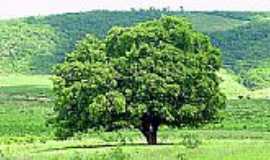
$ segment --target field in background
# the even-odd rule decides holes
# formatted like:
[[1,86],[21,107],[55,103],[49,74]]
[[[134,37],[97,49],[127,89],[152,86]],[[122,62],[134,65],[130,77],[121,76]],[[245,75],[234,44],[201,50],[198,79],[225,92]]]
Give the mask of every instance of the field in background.
[[221,84],[220,87],[221,89],[228,99],[242,99],[240,98],[247,99],[270,99],[270,86],[269,88],[257,89],[252,90],[239,83],[240,79],[239,77],[232,72],[228,71],[230,70],[221,69],[218,73],[218,77],[219,76],[221,80]]
[[34,75],[14,74],[0,74],[0,94],[2,98],[6,97],[7,98],[15,98],[16,96],[29,97],[42,97],[40,96],[48,97],[52,95],[52,83],[49,75]]
[[[51,75],[36,75],[14,74],[0,74],[0,99],[8,99],[15,100],[13,99],[25,100],[33,98],[38,98],[46,100],[46,98],[50,99],[53,97]],[[239,99],[239,96],[244,98],[261,99],[270,99],[270,88],[259,89],[251,90],[239,83],[240,80],[238,76],[234,74],[234,73],[224,69],[221,69],[218,73],[221,80],[221,89],[228,99]]]

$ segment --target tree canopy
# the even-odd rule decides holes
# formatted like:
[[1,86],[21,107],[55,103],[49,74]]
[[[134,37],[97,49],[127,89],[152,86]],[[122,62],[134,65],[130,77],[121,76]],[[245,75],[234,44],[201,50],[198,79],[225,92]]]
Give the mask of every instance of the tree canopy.
[[162,17],[162,18],[138,24],[132,27],[115,27],[110,30],[104,40],[102,40],[89,35],[76,45],[76,49],[68,55],[64,63],[57,66],[55,70],[54,86],[54,90],[56,94],[55,115],[51,120],[57,129],[56,135],[62,138],[70,137],[76,132],[80,132],[85,131],[90,128],[102,128],[109,131],[123,127],[131,127],[139,129],[146,138],[149,144],[156,144],[157,131],[159,126],[163,124],[171,126],[197,126],[218,118],[219,110],[225,106],[225,98],[219,89],[219,80],[216,73],[221,67],[220,51],[211,45],[209,38],[203,34],[193,30],[192,25],[184,19],[179,17]]

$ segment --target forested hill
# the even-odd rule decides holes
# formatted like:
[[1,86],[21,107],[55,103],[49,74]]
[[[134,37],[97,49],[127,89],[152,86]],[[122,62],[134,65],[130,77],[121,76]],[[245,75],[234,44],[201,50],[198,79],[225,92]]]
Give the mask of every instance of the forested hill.
[[81,39],[88,33],[94,34],[99,37],[103,37],[110,28],[114,26],[129,26],[136,23],[157,18],[163,15],[174,15],[187,17],[193,24],[196,29],[205,33],[211,36],[213,43],[222,49],[225,67],[229,68],[242,77],[240,82],[251,88],[261,88],[270,86],[270,65],[268,61],[270,60],[269,44],[270,36],[270,13],[234,12],[181,12],[150,9],[152,10],[114,11],[95,11],[79,13],[71,13],[41,17],[32,17],[10,20],[0,21],[0,72],[13,72],[36,73],[49,73],[53,65],[64,60],[65,54],[71,51],[74,47],[77,41]]

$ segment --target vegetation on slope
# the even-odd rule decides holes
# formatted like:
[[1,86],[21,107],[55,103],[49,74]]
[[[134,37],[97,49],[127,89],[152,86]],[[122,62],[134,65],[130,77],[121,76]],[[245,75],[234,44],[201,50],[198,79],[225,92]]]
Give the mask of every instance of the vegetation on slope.
[[[222,91],[226,96],[229,99],[270,99],[270,87],[268,86],[262,89],[255,89],[257,90],[250,89],[241,84],[241,78],[231,71],[229,70],[222,69],[216,74],[218,74],[222,82],[220,85],[220,87]],[[257,77],[255,73],[256,79]]]
[[223,69],[222,69],[217,73],[221,80],[222,81],[220,85],[221,91],[225,94],[228,99],[238,99],[239,96],[246,96],[249,92],[249,90],[244,86],[239,83],[240,79],[240,78],[233,73],[227,70]]
[[223,54],[223,58],[225,66],[231,69],[240,75],[243,84],[249,88],[263,88],[269,86],[270,82],[269,76],[270,62],[269,64],[270,56],[270,52],[269,54],[270,47],[269,43],[270,39],[270,19],[261,19],[259,18],[249,23],[235,28],[231,30],[220,32],[211,33],[212,38],[214,43],[222,49]]
[[212,42],[222,50],[225,67],[231,69],[241,77],[241,83],[250,88],[262,88],[269,87],[270,82],[268,78],[269,64],[270,55],[269,54],[269,36],[270,20],[267,18],[270,14],[267,12],[255,13],[257,12],[188,12],[161,10],[149,9],[151,10],[115,11],[95,11],[80,13],[71,13],[41,17],[31,17],[13,20],[0,21],[0,72],[9,72],[50,73],[52,66],[57,63],[63,62],[65,55],[74,49],[76,42],[84,37],[86,33],[94,34],[99,37],[103,37],[112,26],[129,26],[136,23],[161,17],[163,15],[175,15],[187,17],[193,24],[197,30],[209,34],[212,38]]
[[99,37],[104,37],[108,30],[114,26],[129,26],[136,23],[161,17],[163,15],[175,15],[184,16],[191,20],[191,21],[197,29],[203,32],[211,32],[228,30],[243,24],[243,21],[212,15],[207,15],[202,13],[192,12],[174,12],[155,10],[142,10],[138,11],[122,12],[116,11],[112,12],[108,11],[96,11],[81,13],[70,13],[59,15],[53,15],[45,17],[30,17],[22,19],[3,21],[0,22],[0,38],[0,58],[5,59],[0,66],[0,71],[5,72],[13,71],[17,72],[46,73],[50,71],[53,64],[63,61],[66,53],[67,53],[74,49],[76,42],[84,37],[88,33],[93,34]]
[[231,12],[223,11],[215,11],[211,12],[202,12],[209,15],[213,15],[220,16],[225,18],[229,18],[243,21],[250,21],[258,18],[259,17],[269,17],[270,13],[270,12],[256,12],[240,11],[229,11]]
[[14,20],[10,21],[5,21],[0,23],[0,72],[7,72],[14,71],[18,72],[41,71],[47,71],[48,67],[52,66],[55,62],[55,55],[53,54],[57,49],[57,45],[59,38],[53,28],[48,25],[30,24],[26,23],[21,20]]

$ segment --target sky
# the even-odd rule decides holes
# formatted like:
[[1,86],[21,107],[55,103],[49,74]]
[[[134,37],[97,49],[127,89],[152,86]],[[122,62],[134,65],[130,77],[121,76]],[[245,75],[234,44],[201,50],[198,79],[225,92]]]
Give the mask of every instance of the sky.
[[218,10],[237,11],[270,11],[270,0],[0,0],[0,18],[11,18],[29,16],[45,15],[72,12],[88,11],[101,9],[112,10],[128,10],[131,8],[147,8],[151,7],[160,8],[168,7],[172,10],[179,9],[182,5],[185,10],[208,11]]

